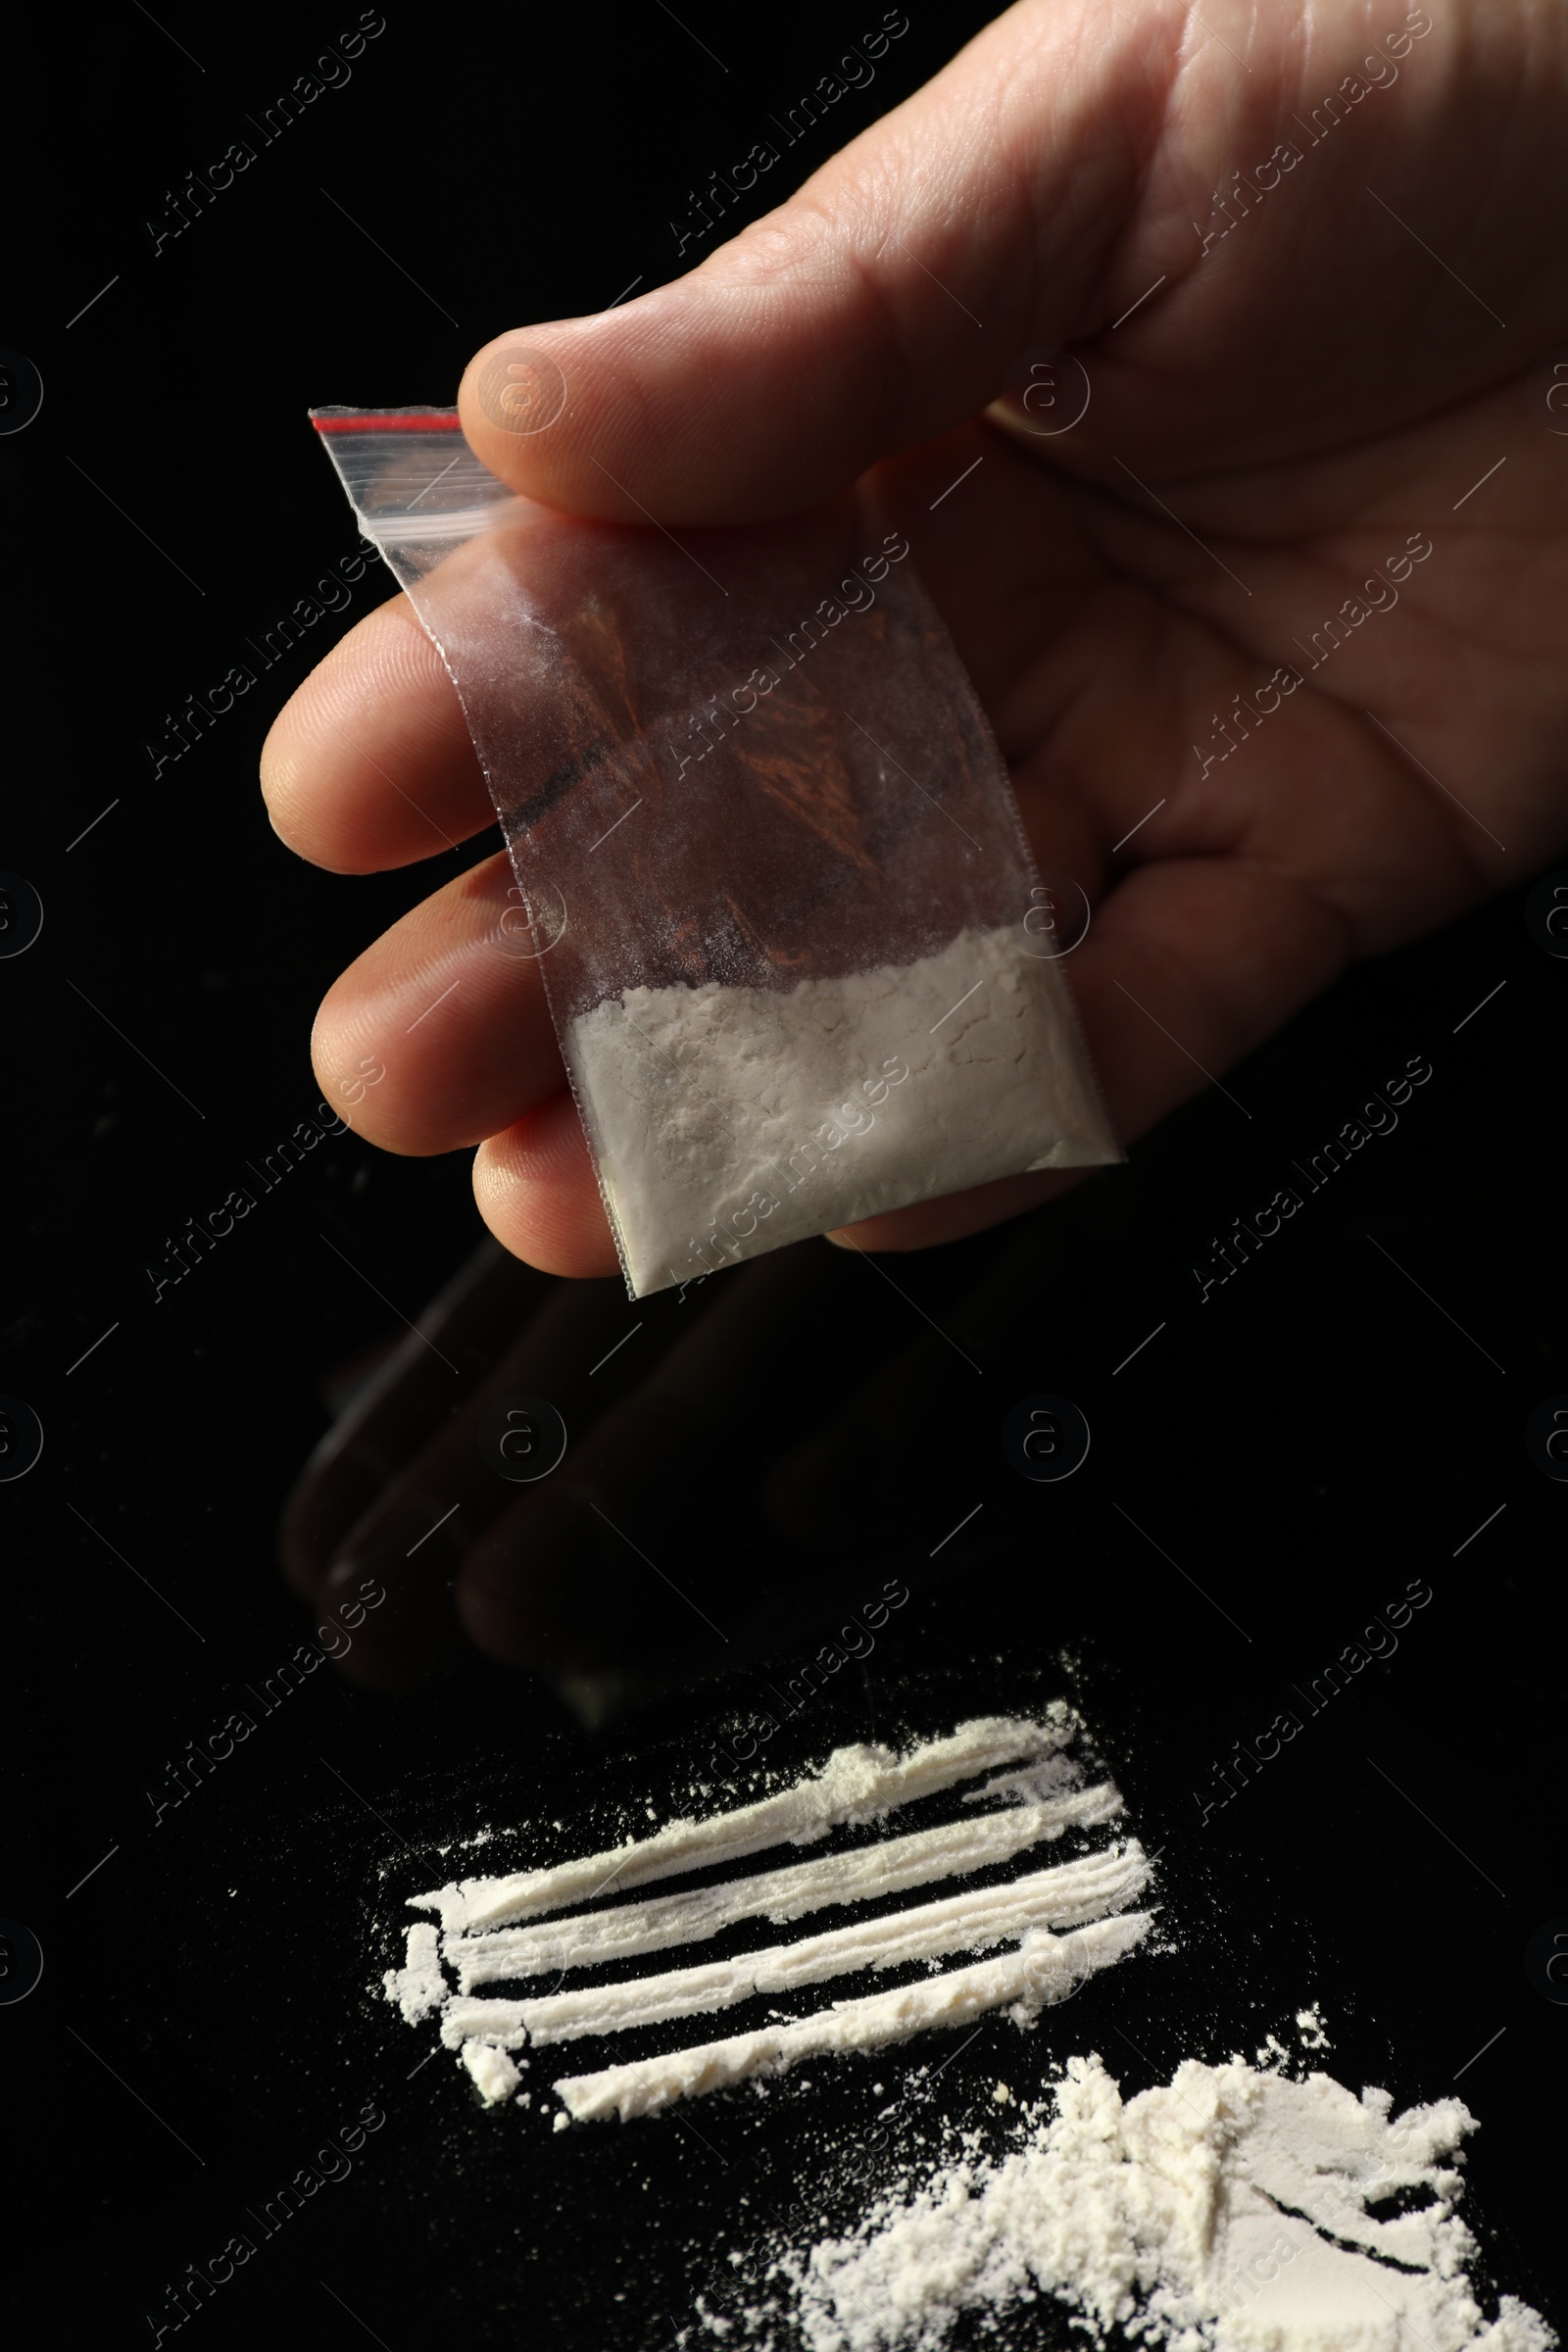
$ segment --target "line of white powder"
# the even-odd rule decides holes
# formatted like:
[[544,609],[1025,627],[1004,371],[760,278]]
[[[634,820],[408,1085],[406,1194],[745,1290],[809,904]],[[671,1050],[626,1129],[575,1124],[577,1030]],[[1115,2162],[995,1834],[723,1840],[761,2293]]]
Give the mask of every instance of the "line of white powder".
[[902,1760],[881,1745],[858,1744],[833,1751],[821,1771],[764,1798],[704,1820],[677,1818],[653,1835],[592,1856],[500,1878],[470,1879],[409,1899],[413,1907],[436,1911],[447,1934],[518,1920],[595,1897],[613,1885],[617,1891],[697,1868],[735,1861],[774,1843],[812,1841],[843,1823],[863,1821],[1008,1762],[1052,1752],[1068,1743],[1078,1727],[1070,1709],[1056,1701],[1043,1722],[1002,1718],[976,1718],[946,1738],[918,1744]]
[[1004,1861],[1034,1843],[1058,1838],[1068,1826],[1098,1826],[1119,1814],[1123,1801],[1112,1784],[1102,1783],[1086,1789],[886,1839],[865,1847],[671,1896],[661,1896],[542,1926],[499,1930],[448,1941],[445,1956],[466,1994],[478,1984],[582,1968],[703,1939],[750,1918],[765,1918],[781,1925],[824,1907],[860,1902]]
[[863,1968],[882,1969],[1021,1937],[1034,1929],[1076,1927],[1125,1907],[1147,1886],[1150,1866],[1136,1838],[1123,1849],[1099,1854],[996,1886],[972,1891],[721,1961],[529,1999],[453,1999],[445,2011],[441,2035],[450,2048],[474,2035],[514,2046],[525,2040],[542,2043],[613,2033],[724,2008],[762,1994],[781,1993]]
[[385,1972],[382,1982],[388,1998],[399,2006],[405,2021],[414,2025],[445,2002],[450,1989],[442,1970],[437,1928],[423,1922],[408,1930],[406,1966]]
[[835,2052],[876,2048],[934,2028],[955,2028],[970,2018],[1006,2005],[1021,2017],[1068,1995],[1087,1976],[1119,1960],[1142,1940],[1152,1922],[1150,1913],[1131,1913],[1084,1927],[1060,1937],[1040,1930],[1012,1953],[868,1997],[841,2002],[807,2018],[586,2075],[560,2079],[553,2084],[567,2112],[556,2124],[653,2114],[683,2098],[710,2092],[758,2075],[777,2075],[809,2058]]

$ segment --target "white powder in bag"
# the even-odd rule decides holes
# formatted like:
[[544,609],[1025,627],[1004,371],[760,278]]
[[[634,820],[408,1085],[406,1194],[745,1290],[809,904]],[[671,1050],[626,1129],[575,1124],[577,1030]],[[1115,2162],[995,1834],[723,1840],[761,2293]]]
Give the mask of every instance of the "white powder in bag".
[[1084,1067],[1063,978],[1049,960],[1026,953],[1019,928],[966,929],[933,956],[833,977],[809,977],[781,992],[719,983],[630,988],[572,1022],[565,1052],[634,1294],[640,1297],[836,1226],[1024,1170],[1112,1162],[1119,1154]]

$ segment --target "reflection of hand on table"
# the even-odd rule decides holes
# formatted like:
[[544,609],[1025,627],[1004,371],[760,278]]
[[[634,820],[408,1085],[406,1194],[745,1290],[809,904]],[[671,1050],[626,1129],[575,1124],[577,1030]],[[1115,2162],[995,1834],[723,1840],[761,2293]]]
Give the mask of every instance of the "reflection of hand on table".
[[[497,1659],[557,1676],[662,1677],[823,1638],[909,1562],[909,1534],[928,1520],[929,1412],[935,1358],[950,1354],[951,1340],[896,1300],[889,1320],[872,1274],[808,1243],[715,1275],[643,1324],[618,1280],[566,1285],[533,1273],[488,1242],[429,1305],[389,1362],[322,1439],[289,1500],[280,1541],[289,1583],[323,1607],[373,1577],[388,1598],[366,1614],[343,1664],[350,1678],[388,1687],[414,1685],[450,1665],[466,1635]],[[1048,1277],[1041,1225],[1024,1220],[1005,1260],[979,1283],[960,1279],[942,1320],[977,1347],[1014,1326],[1021,1287],[1038,1295]],[[517,1396],[548,1398],[567,1424],[565,1457],[536,1484],[509,1484],[485,1446],[487,1415]]]

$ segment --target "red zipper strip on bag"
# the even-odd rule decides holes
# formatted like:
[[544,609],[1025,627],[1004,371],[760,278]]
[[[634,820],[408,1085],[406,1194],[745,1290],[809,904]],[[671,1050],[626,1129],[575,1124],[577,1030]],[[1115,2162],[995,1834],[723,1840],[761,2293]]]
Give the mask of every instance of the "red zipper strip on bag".
[[423,432],[440,431],[461,432],[461,422],[457,415],[356,415],[337,416],[314,416],[312,420],[316,430],[324,436],[373,432]]

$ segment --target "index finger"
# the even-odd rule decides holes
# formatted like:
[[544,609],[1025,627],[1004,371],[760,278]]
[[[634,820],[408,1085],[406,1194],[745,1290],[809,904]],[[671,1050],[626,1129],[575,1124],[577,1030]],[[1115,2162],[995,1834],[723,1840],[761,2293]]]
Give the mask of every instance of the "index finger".
[[262,752],[261,786],[274,829],[296,854],[334,872],[370,872],[403,865],[458,846],[495,822],[495,813],[452,680],[407,597],[399,594],[362,619],[310,674],[278,713]]

